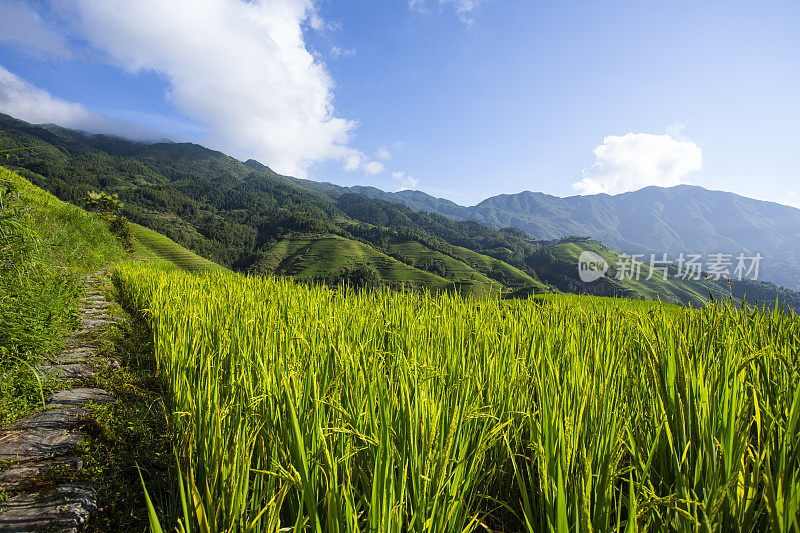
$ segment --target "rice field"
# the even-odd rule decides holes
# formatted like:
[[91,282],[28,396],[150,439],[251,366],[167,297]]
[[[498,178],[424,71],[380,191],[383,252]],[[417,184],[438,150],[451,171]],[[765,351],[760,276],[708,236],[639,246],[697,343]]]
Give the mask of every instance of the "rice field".
[[[479,301],[454,295],[339,290],[295,284],[288,279],[247,277],[227,272],[188,273],[150,264],[126,263],[113,274],[124,304],[142,311],[152,329],[158,371],[168,384],[168,407],[181,475],[175,489],[185,501],[178,512],[158,508],[161,527],[185,531],[438,532],[503,531],[799,531],[800,493],[800,322],[791,315],[719,304],[700,310],[595,299],[587,306],[580,297]],[[154,513],[152,530],[160,530]]]
[[220,265],[202,257],[176,243],[167,237],[141,225],[130,223],[131,230],[133,235],[133,254],[135,258],[145,260],[165,260],[182,269],[191,271],[225,269]]

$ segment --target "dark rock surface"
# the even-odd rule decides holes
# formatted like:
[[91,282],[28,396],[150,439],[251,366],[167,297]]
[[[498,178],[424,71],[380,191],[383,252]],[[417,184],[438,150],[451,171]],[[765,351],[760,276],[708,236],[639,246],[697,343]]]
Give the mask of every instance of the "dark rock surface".
[[[0,430],[0,461],[7,465],[0,472],[0,490],[10,497],[0,500],[0,532],[28,532],[41,531],[78,532],[97,508],[97,484],[92,482],[69,482],[84,465],[77,446],[87,436],[84,430],[93,414],[88,405],[113,402],[113,398],[107,391],[98,388],[77,387],[53,392],[45,409]],[[90,288],[81,303],[81,327],[65,343],[65,348],[60,354],[49,358],[49,363],[36,367],[42,374],[75,383],[91,381],[100,367],[116,369],[120,366],[115,360],[104,358],[98,351],[100,337],[114,321],[108,310],[111,304],[107,302],[104,294],[95,288]],[[97,286],[98,280],[88,279],[89,287]]]
[[97,507],[97,496],[98,484],[89,482],[67,483],[39,492],[23,493],[12,497],[0,503],[0,531],[11,533],[46,531],[56,531],[64,533],[77,533]]
[[95,356],[96,347],[87,345],[78,345],[73,347],[69,347],[54,357],[50,359],[53,363],[58,364],[81,362]]
[[78,443],[85,437],[80,430],[81,425],[85,422],[89,414],[86,408],[67,407],[65,408],[49,409],[24,418],[0,433],[0,461],[25,461],[45,458],[74,452]]
[[77,388],[68,390],[58,391],[52,394],[47,405],[62,406],[71,406],[75,407],[83,405],[90,402],[99,403],[105,403],[113,401],[113,397],[105,390],[96,388]]
[[0,490],[9,493],[19,492],[27,488],[46,481],[47,476],[62,473],[80,471],[83,467],[83,459],[78,456],[69,456],[65,457],[56,457],[48,459],[30,461],[15,463],[0,473]]
[[95,374],[95,370],[90,364],[81,362],[70,363],[54,365],[44,365],[37,367],[37,370],[46,376],[75,381],[85,380],[91,377]]

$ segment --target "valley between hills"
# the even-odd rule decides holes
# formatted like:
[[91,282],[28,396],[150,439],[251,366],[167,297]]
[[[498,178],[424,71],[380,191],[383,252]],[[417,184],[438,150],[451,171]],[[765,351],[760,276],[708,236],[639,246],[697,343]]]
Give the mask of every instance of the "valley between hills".
[[[437,214],[328,184],[292,179],[193,144],[143,144],[3,118],[5,142],[20,148],[0,169],[0,368],[4,373],[0,391],[0,530],[162,531],[171,523],[180,531],[360,531],[389,526],[427,531],[531,531],[584,529],[607,530],[684,530],[705,521],[718,532],[741,526],[758,531],[796,522],[800,396],[797,385],[798,293],[768,282],[682,279],[673,266],[666,280],[644,263],[638,279],[615,276],[622,254],[587,235],[538,240],[518,227],[495,228],[466,216]],[[587,282],[578,267],[586,253],[609,269]]]
[[[8,145],[35,148],[13,152],[6,164],[22,176],[64,200],[77,203],[92,190],[119,195],[127,219],[162,234],[204,258],[231,269],[254,274],[290,276],[297,280],[322,282],[334,286],[343,281],[358,285],[450,291],[482,297],[494,294],[509,297],[560,292],[644,299],[701,307],[712,298],[800,308],[796,261],[793,242],[800,226],[800,210],[696,188],[649,189],[618,196],[559,198],[533,193],[495,197],[469,208],[416,191],[388,193],[369,187],[346,187],[282,176],[254,160],[243,162],[196,144],[141,143],[100,135],[89,135],[55,126],[31,125],[2,114],[0,128]],[[675,252],[754,252],[765,250],[760,280],[682,279],[678,276],[651,275],[645,258],[639,279],[620,279],[612,271],[596,282],[584,283],[578,276],[578,260],[582,251],[593,251],[614,265],[622,253]],[[777,231],[779,218],[790,221]]]

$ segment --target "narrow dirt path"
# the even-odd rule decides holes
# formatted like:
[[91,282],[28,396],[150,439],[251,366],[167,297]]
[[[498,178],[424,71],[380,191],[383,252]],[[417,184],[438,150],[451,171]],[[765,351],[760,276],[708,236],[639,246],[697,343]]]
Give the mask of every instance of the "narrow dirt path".
[[0,494],[12,495],[3,501],[0,497],[0,532],[55,531],[77,533],[96,509],[98,485],[92,481],[74,481],[84,466],[78,445],[87,437],[85,428],[93,414],[88,404],[114,401],[106,390],[90,387],[94,374],[105,367],[119,368],[117,362],[100,357],[98,349],[101,335],[114,321],[108,310],[111,304],[106,298],[100,274],[86,279],[86,295],[81,302],[81,328],[73,333],[66,343],[66,348],[46,364],[37,367],[37,371],[64,381],[67,386],[51,395],[44,410],[23,418],[0,432]]

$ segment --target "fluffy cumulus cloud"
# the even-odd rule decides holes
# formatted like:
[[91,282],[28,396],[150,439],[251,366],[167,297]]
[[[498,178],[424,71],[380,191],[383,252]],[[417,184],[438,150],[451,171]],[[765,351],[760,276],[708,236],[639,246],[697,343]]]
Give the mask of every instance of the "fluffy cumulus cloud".
[[22,46],[26,51],[61,57],[70,57],[71,53],[65,38],[50,28],[48,23],[31,7],[22,1],[0,0],[0,42],[16,44]]
[[348,138],[355,125],[353,121],[336,116],[333,106],[333,82],[325,68],[307,49],[303,32],[306,26],[315,27],[321,24],[312,0],[174,0],[167,2],[160,0],[76,0],[68,15],[75,32],[104,54],[109,62],[132,73],[155,71],[167,81],[169,88],[167,98],[187,117],[205,127],[211,136],[201,141],[241,158],[252,157],[265,161],[278,171],[301,176],[316,162],[334,159],[368,172],[375,170],[360,151],[348,146]]
[[[305,30],[328,31],[329,27],[317,13],[314,0],[79,0],[67,3],[51,0],[35,4],[13,0],[0,0],[0,42],[16,42],[30,51],[62,58],[90,57],[92,61],[104,61],[130,73],[155,72],[165,80],[168,88],[165,96],[192,124],[191,128],[182,127],[183,133],[205,133],[198,141],[243,159],[252,157],[269,163],[277,171],[303,177],[315,163],[333,160],[340,161],[345,169],[373,176],[386,170],[379,157],[371,158],[348,142],[357,122],[338,116],[333,105],[334,84],[319,55],[307,48]],[[165,138],[162,134],[92,112],[80,104],[64,101],[2,69],[0,73],[0,110],[31,122],[49,122],[93,132],[111,133],[137,139]],[[335,48],[330,54],[335,57],[352,57],[356,50]]]
[[473,23],[473,15],[479,6],[486,0],[409,0],[409,7],[414,10],[426,13],[429,9],[429,3],[437,2],[440,8],[451,7],[462,21],[468,24]]
[[408,175],[404,172],[398,171],[392,173],[392,177],[400,183],[399,190],[413,189],[419,184],[419,180]]
[[385,170],[384,164],[378,161],[370,161],[363,152],[353,149],[348,149],[347,153],[343,160],[344,169],[351,172],[361,170],[368,175],[371,176],[377,175]]
[[165,138],[163,134],[127,121],[112,119],[87,109],[81,105],[54,97],[46,91],[34,86],[0,66],[0,111],[22,120],[33,123],[53,123],[66,127],[96,133],[115,135],[138,140],[152,140]]
[[594,149],[595,163],[584,171],[582,180],[573,184],[574,188],[582,194],[592,194],[603,193],[616,194],[654,185],[667,187],[685,183],[686,175],[702,168],[702,150],[694,143],[687,140],[679,140],[669,134],[628,133],[622,136],[611,135],[604,138],[603,143]]
[[370,175],[376,175],[384,171],[385,168],[383,163],[375,161],[367,162],[364,168],[365,172]]

